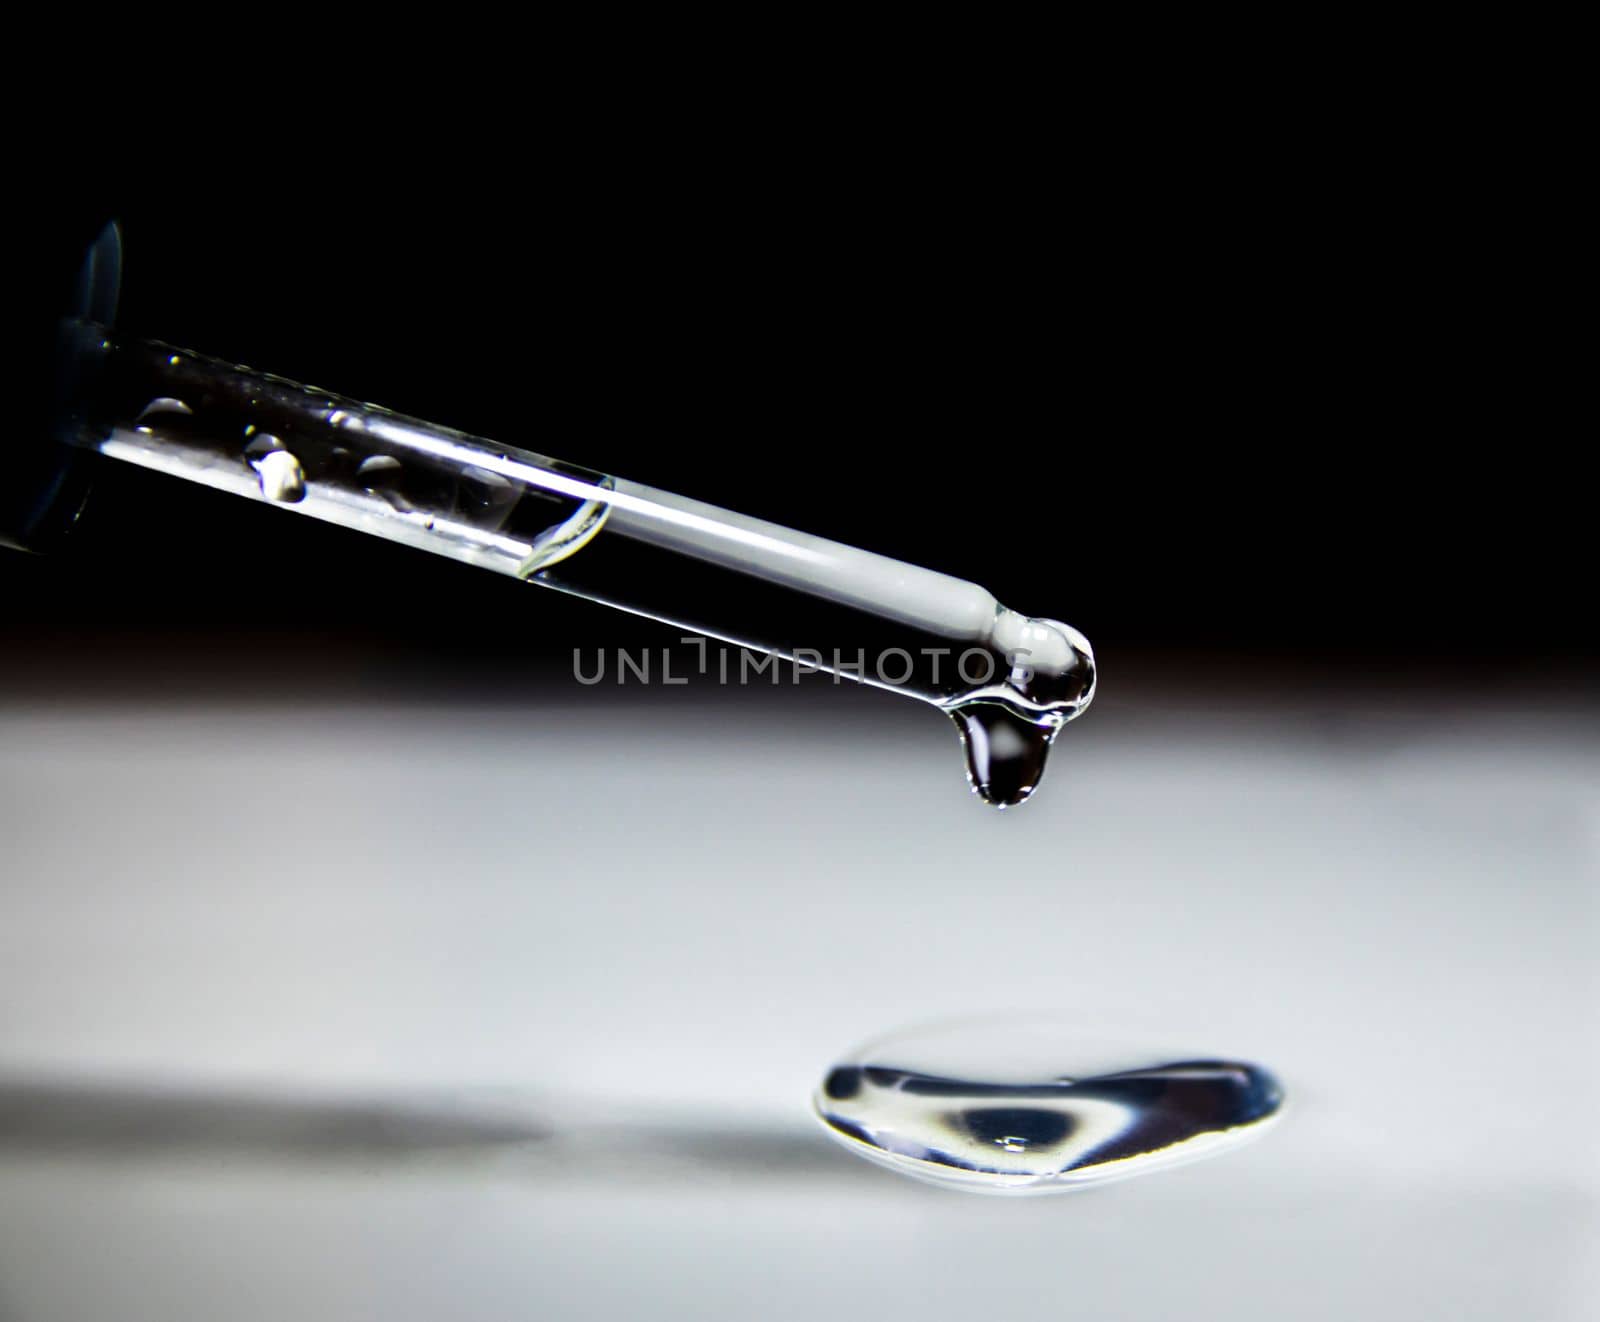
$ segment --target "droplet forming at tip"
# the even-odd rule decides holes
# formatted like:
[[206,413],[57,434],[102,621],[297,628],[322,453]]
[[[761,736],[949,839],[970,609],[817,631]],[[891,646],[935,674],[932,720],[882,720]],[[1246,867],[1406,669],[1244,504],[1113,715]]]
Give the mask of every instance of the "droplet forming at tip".
[[1001,809],[1022,803],[1033,793],[1041,780],[1050,747],[1060,727],[1036,723],[997,703],[975,702],[948,712],[962,739],[970,787],[984,802]]
[[961,735],[970,787],[987,804],[1001,810],[1025,802],[1040,784],[1051,746],[1064,725],[1087,709],[1095,692],[1097,673],[1092,649],[1081,633],[1055,620],[1028,619],[1001,607],[991,641],[1006,658],[1009,668],[1001,681],[982,686],[943,705]]

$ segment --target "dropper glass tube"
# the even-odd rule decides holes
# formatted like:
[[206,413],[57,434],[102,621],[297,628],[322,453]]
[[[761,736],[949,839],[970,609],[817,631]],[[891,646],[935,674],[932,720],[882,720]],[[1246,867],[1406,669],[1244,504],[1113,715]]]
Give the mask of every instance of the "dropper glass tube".
[[1000,605],[985,589],[954,577],[166,345],[82,321],[71,328],[78,379],[70,440],[104,456],[284,508],[658,620],[719,640],[924,700],[950,713],[963,734],[974,789],[1001,807],[1032,793],[1054,734],[1091,701],[1095,675],[1092,651],[1082,635],[1057,621],[1030,619]]

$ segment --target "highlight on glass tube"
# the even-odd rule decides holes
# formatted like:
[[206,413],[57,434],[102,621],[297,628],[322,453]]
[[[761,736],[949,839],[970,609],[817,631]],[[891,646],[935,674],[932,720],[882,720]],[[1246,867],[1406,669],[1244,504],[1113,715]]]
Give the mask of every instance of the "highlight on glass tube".
[[99,322],[81,320],[68,327],[68,358],[75,383],[68,440],[105,456],[396,541],[924,701],[946,712],[959,729],[973,791],[998,808],[1020,803],[1035,790],[1055,735],[1090,703],[1096,683],[1092,648],[1079,632],[1055,620],[1029,618],[1002,606],[983,587],[944,574],[355,401],[154,341],[128,337]]

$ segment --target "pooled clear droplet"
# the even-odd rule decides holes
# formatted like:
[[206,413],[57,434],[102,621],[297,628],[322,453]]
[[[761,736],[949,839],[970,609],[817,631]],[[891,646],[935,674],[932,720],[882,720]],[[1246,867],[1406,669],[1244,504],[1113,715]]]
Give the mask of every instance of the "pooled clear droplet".
[[855,1051],[830,1070],[814,1096],[814,1109],[832,1137],[857,1154],[917,1179],[972,1191],[1000,1193],[1059,1192],[1118,1179],[1220,1153],[1258,1135],[1278,1116],[1283,1103],[1277,1080],[1259,1066],[1198,1053],[1088,1041],[1058,1019],[1013,1016],[927,1026],[892,1034]]

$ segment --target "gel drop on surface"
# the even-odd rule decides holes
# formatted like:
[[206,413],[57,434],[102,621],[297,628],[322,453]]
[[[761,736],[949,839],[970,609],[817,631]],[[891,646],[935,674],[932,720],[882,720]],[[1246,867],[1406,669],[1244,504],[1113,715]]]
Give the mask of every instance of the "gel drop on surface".
[[967,1020],[906,1030],[870,1043],[831,1068],[814,1096],[813,1108],[831,1136],[858,1155],[921,1180],[975,1192],[1010,1193],[1060,1192],[1118,1179],[1220,1153],[1257,1136],[1277,1118],[1282,1106],[1281,1088],[1260,1066],[1205,1055],[1086,1041],[1049,1017]]

